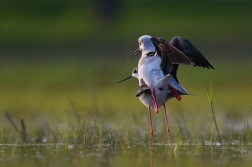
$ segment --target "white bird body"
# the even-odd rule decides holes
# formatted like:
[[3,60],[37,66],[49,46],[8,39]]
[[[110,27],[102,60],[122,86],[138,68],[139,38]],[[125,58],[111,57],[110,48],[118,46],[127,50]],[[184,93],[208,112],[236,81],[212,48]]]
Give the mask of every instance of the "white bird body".
[[[171,76],[169,75],[166,76],[160,79],[157,83],[158,89],[156,91],[156,100],[157,106],[158,108],[165,104],[168,99],[167,98],[169,93],[171,93],[171,91],[169,87],[168,82],[170,80]],[[147,107],[151,107],[154,108],[151,96],[151,93],[142,93],[139,97],[138,95],[139,100]]]
[[[157,106],[159,109],[162,105],[166,104],[164,103],[169,99],[165,98],[163,98],[167,95],[165,91],[157,91],[156,94]],[[149,107],[154,108],[150,94],[143,93],[143,94],[138,97],[141,102],[147,107],[151,106]],[[165,99],[167,100],[164,100]]]
[[171,74],[178,83],[178,80],[176,76],[178,65],[181,64],[197,66],[210,69],[210,68],[215,69],[196,48],[192,45],[190,41],[184,38],[178,37],[174,37],[169,43],[162,39],[154,37],[147,35],[143,35],[138,39],[139,47],[131,56],[131,60],[140,52],[142,52],[141,57],[138,63],[138,68],[139,78],[142,78],[146,83],[149,87],[155,88],[155,85],[159,79],[163,77],[168,74]]
[[[181,86],[180,86],[172,76],[168,74],[168,75],[165,76],[157,81],[155,85],[156,91],[156,96],[157,106],[158,108],[165,104],[169,99],[173,98],[173,95],[171,94],[172,90],[170,89],[174,89],[178,91],[180,95],[188,95],[187,91]],[[138,96],[137,96],[142,103],[147,107],[149,107],[154,108],[153,103],[151,97],[151,92],[148,93],[146,92]],[[144,84],[146,88],[150,86],[142,79],[140,79],[138,71],[138,69],[137,67],[133,69],[131,77],[135,78],[139,80],[139,90]]]
[[155,86],[160,79],[164,77],[164,74],[162,70],[160,65],[161,63],[161,58],[157,56],[153,56],[149,57],[145,56],[142,56],[139,62],[138,67],[139,78],[142,78],[149,87],[155,87]]
[[[167,100],[167,95],[172,92],[169,88],[168,83],[169,78],[170,80],[170,76],[164,76],[164,72],[162,70],[161,65],[162,61],[161,57],[157,54],[155,47],[150,39],[151,39],[151,37],[147,35],[145,35],[140,37],[138,41],[139,43],[139,48],[142,52],[142,54],[138,64],[138,71],[139,79],[143,79],[143,80],[151,89],[151,95],[153,95],[154,102],[155,100],[156,102],[157,108],[154,107],[155,111],[158,112],[158,108],[165,104]],[[151,106],[152,108],[154,104],[152,105],[148,104],[149,100],[146,101],[148,102],[146,106]],[[140,99],[144,104],[147,102],[140,98]],[[163,82],[163,80],[167,80],[167,83]]]
[[[158,56],[155,50],[155,48],[150,39],[151,37],[147,35],[143,35],[145,36],[141,36],[138,41],[140,46],[139,48],[142,52],[142,54],[138,64],[138,72],[139,78],[144,80],[144,81],[149,87],[154,88],[157,83],[160,79],[164,77],[164,74],[162,70],[160,65],[162,60],[161,60],[160,56]],[[148,56],[149,53],[153,54],[151,55],[153,56]]]

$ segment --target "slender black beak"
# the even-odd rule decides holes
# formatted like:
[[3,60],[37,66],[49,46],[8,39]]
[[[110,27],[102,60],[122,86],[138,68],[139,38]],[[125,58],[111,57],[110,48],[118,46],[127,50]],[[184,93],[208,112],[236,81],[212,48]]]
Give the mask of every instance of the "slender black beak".
[[119,83],[120,83],[133,77],[131,76],[128,77],[118,82]]
[[128,60],[130,57],[130,61],[140,52],[140,48],[138,48],[134,53],[127,58]]

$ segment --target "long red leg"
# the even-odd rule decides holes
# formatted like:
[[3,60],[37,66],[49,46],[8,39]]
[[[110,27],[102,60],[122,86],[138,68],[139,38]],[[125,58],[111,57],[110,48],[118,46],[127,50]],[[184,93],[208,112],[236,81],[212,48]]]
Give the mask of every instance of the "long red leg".
[[151,95],[153,106],[154,109],[156,113],[158,113],[158,109],[156,97],[156,92],[154,87],[152,90],[152,95]]
[[158,113],[158,110],[155,98],[152,94],[151,96],[153,107],[156,113]]
[[165,104],[163,105],[164,107],[164,112],[166,124],[166,130],[168,138],[169,145],[171,145],[170,140],[170,129],[169,128],[167,115],[166,108]]
[[148,108],[149,114],[150,128],[150,148],[152,148],[152,144],[153,132],[152,120],[151,113],[151,107],[149,106]]

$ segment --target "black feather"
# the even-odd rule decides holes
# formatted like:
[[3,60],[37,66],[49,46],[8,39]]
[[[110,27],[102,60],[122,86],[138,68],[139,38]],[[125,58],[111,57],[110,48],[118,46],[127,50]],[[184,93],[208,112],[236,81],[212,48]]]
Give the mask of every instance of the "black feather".
[[188,40],[184,38],[180,37],[176,36],[178,37],[174,37],[170,42],[171,45],[175,47],[182,52],[189,58],[194,62],[194,66],[197,66],[210,69],[210,68],[214,69],[214,68],[200,52],[196,47],[192,45],[192,43]]

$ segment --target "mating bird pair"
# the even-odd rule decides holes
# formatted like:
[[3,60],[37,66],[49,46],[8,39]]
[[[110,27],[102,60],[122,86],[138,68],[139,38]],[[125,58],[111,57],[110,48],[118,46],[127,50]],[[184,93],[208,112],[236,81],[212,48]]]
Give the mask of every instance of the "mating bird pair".
[[189,40],[179,37],[174,37],[169,43],[162,39],[145,35],[138,38],[139,47],[129,58],[133,59],[138,53],[142,52],[141,58],[140,58],[138,63],[138,67],[134,68],[132,72],[132,75],[118,82],[119,83],[133,77],[139,79],[139,88],[136,95],[144,105],[148,107],[150,123],[150,145],[152,146],[153,129],[152,125],[151,110],[152,107],[158,114],[158,108],[162,106],[164,107],[164,112],[166,124],[166,129],[169,143],[170,145],[170,132],[169,128],[165,103],[170,99],[174,97],[180,101],[181,99],[181,95],[188,95],[187,91],[180,85],[176,75],[178,68],[179,64],[183,64],[187,65],[198,66],[210,69],[210,68],[215,69],[198,50],[193,46]]

